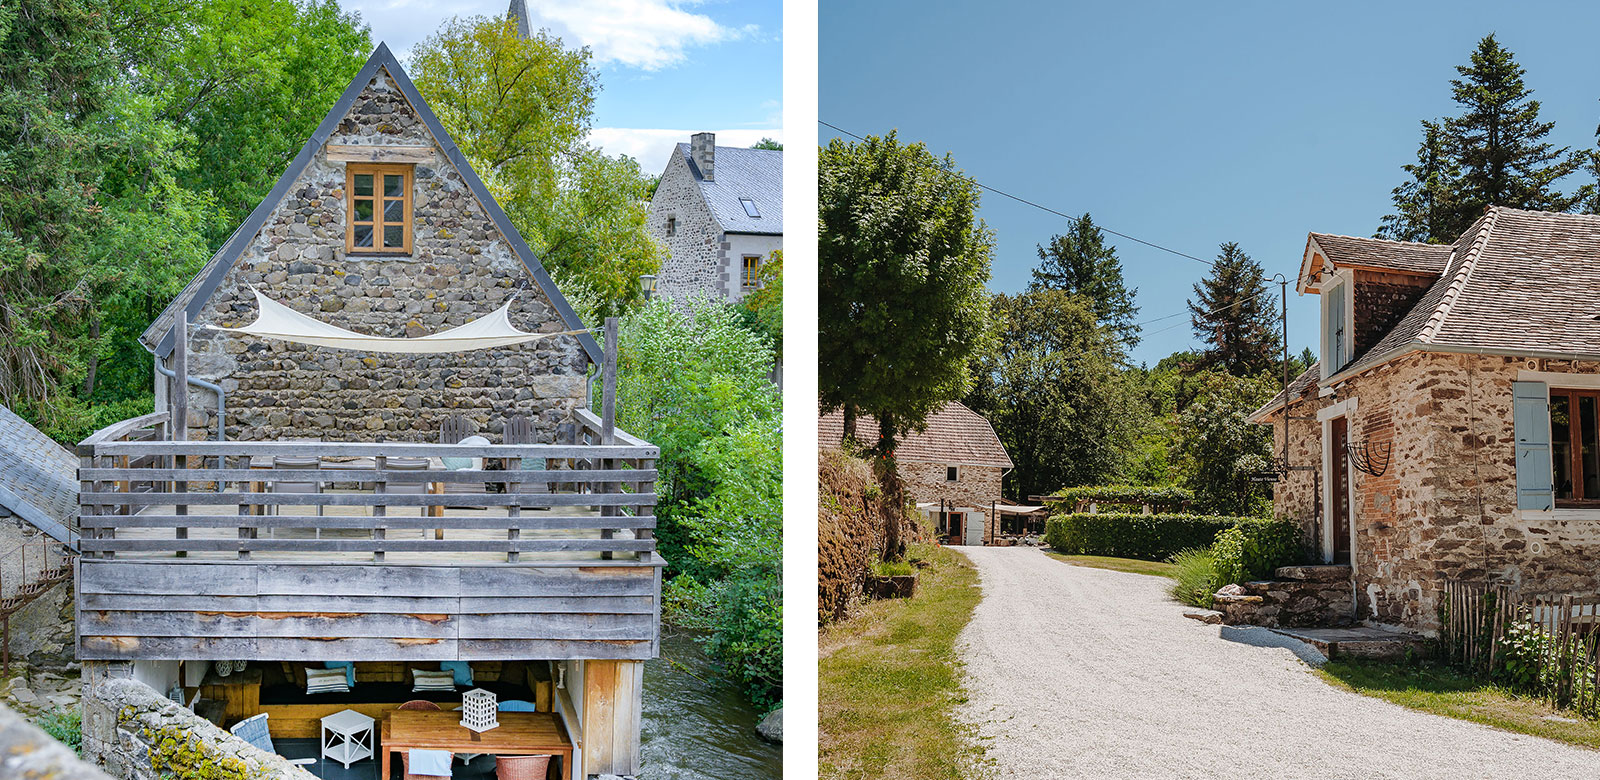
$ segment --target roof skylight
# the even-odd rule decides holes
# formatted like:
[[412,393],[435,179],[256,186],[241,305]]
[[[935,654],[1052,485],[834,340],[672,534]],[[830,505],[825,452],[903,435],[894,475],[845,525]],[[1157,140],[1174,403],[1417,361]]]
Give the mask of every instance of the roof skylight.
[[740,201],[748,217],[759,218],[762,216],[751,198],[740,198]]

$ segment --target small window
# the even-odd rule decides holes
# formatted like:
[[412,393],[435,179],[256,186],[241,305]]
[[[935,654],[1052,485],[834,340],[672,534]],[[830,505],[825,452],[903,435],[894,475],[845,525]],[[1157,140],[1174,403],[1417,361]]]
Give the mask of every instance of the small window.
[[959,479],[959,466],[947,466],[946,477],[946,482],[957,482]]
[[676,231],[676,220],[674,216],[669,216],[666,221],[666,230],[665,232],[667,237],[671,237],[675,235]]
[[741,276],[741,290],[745,292],[755,291],[759,284],[759,278],[760,256],[747,255],[743,257],[743,264]]
[[761,215],[752,199],[746,198],[741,198],[740,201],[747,215],[753,218],[760,218]]
[[411,249],[412,225],[412,165],[355,164],[346,165],[347,221],[346,248],[349,253],[409,253]]

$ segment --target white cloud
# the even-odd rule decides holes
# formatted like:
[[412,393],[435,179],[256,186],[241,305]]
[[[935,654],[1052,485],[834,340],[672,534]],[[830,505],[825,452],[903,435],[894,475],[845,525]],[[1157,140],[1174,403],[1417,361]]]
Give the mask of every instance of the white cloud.
[[[702,130],[615,128],[594,128],[589,135],[589,141],[611,155],[627,155],[636,159],[646,175],[659,175],[665,168],[676,143],[687,143],[692,135]],[[782,142],[784,132],[780,129],[734,129],[714,130],[717,146],[750,147],[765,137]]]
[[646,70],[657,70],[683,61],[687,49],[741,38],[758,32],[751,27],[736,29],[723,26],[707,15],[692,13],[683,9],[684,0],[528,0],[530,23],[534,28],[547,28],[568,42],[591,47],[597,63],[613,62]]

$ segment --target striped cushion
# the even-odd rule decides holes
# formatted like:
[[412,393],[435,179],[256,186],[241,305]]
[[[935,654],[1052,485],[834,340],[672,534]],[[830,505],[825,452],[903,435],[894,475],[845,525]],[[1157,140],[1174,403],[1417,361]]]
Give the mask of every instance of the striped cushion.
[[328,669],[306,668],[306,689],[308,694],[337,692],[341,693],[350,691],[345,670],[340,668]]
[[456,687],[452,671],[438,670],[412,669],[414,683],[413,692],[436,691],[454,691]]

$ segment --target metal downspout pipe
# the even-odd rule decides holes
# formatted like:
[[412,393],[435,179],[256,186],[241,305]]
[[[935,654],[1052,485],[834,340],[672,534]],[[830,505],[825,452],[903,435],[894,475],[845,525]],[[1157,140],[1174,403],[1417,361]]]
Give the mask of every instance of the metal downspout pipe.
[[[211,391],[217,396],[218,402],[217,414],[218,418],[217,441],[225,441],[226,391],[218,384],[191,376],[187,378],[187,384]],[[176,372],[163,366],[163,359],[159,356],[154,356],[154,364],[157,371],[170,379],[176,379]]]

